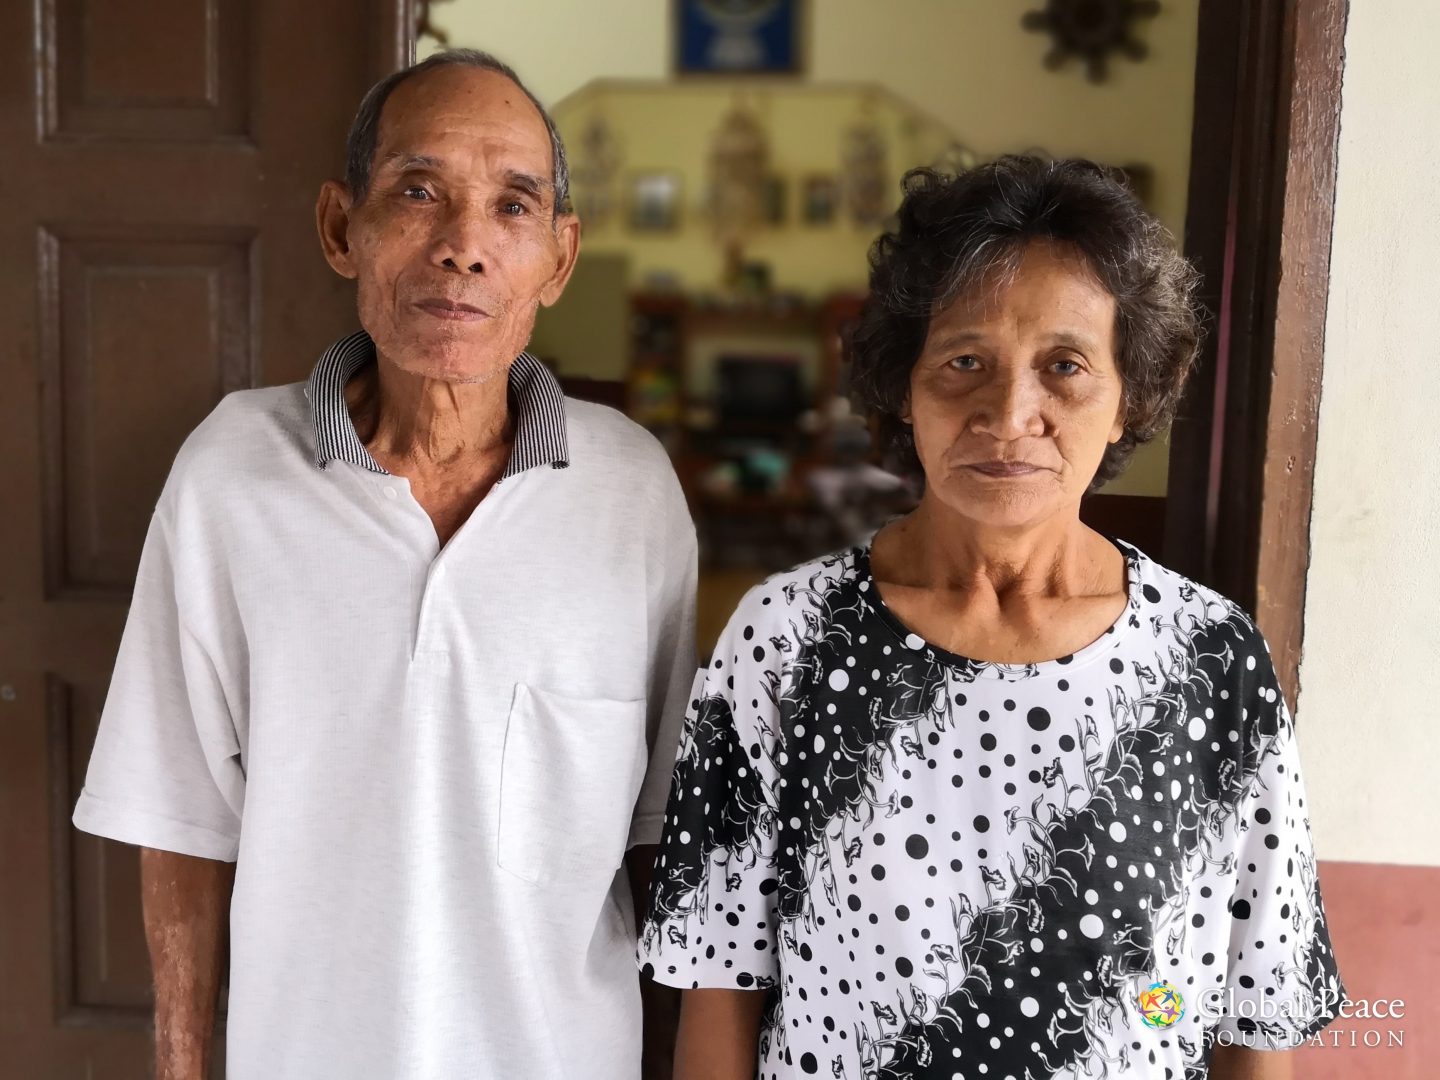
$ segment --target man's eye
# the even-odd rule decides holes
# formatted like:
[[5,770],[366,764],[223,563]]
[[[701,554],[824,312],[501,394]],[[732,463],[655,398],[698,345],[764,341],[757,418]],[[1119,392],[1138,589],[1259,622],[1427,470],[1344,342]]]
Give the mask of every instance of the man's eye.
[[502,208],[502,212],[511,216],[522,216],[528,212],[528,208],[522,203],[517,201],[511,200],[503,204]]
[[1073,360],[1060,360],[1055,362],[1052,366],[1058,374],[1065,375],[1069,375],[1078,374],[1081,370],[1079,363]]
[[418,185],[411,185],[402,190],[405,197],[414,201],[429,201],[432,197],[428,190]]
[[977,369],[979,362],[977,357],[967,355],[955,358],[949,361],[949,365],[956,370],[965,371],[972,371]]

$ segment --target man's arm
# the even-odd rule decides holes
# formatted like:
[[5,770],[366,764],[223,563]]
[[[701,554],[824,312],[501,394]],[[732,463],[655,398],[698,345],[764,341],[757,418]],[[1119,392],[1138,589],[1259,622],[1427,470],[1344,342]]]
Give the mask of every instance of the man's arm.
[[698,989],[683,991],[675,1064],[675,1080],[754,1080],[758,1067],[758,1039],[766,992],[753,990]]
[[[671,1080],[680,1003],[679,991],[640,975],[643,1028],[642,1080]],[[631,849],[626,856],[626,864],[635,910],[635,928],[637,936],[643,923],[650,883],[658,847],[653,845],[642,845]]]
[[223,964],[234,864],[149,848],[141,848],[141,881],[144,919],[155,984],[155,1038],[156,1080],[203,1080],[208,1074],[217,1000]]
[[1212,1058],[1210,1074],[1212,1080],[1290,1080],[1293,1076],[1293,1054],[1287,1051],[1262,1051],[1231,1044],[1216,1046]]

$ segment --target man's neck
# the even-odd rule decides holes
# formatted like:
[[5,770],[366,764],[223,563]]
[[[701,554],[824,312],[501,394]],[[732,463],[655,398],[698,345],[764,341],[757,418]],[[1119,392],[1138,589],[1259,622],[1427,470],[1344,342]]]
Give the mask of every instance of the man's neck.
[[359,372],[345,388],[347,404],[358,435],[377,462],[389,471],[412,478],[490,470],[508,460],[515,432],[508,396],[508,367],[482,383],[449,382],[413,374],[381,359]]

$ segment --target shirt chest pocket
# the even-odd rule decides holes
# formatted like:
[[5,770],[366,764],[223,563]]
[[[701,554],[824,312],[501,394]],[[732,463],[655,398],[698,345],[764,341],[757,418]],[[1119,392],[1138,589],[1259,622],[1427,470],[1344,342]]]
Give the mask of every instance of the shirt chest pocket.
[[498,862],[507,871],[535,884],[572,882],[594,876],[611,876],[623,860],[632,813],[646,769],[645,701],[565,697],[518,683],[506,731],[501,769]]

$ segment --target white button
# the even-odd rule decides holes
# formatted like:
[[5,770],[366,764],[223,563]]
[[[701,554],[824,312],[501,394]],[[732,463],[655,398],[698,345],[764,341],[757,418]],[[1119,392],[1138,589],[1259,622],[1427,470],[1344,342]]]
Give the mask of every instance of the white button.
[[385,496],[390,499],[395,499],[397,495],[396,489],[392,486],[386,486],[384,489]]

